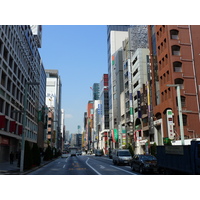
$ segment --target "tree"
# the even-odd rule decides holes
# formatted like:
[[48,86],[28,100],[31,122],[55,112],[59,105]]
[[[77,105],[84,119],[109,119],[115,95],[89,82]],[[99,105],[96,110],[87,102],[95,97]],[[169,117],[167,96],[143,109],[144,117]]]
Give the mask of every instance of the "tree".
[[128,148],[131,154],[133,158],[134,155],[134,146],[133,148],[132,144],[128,143],[126,146],[127,150]]
[[45,151],[44,156],[44,160],[47,161],[52,159],[53,157],[53,155],[51,147],[50,148],[49,144]]

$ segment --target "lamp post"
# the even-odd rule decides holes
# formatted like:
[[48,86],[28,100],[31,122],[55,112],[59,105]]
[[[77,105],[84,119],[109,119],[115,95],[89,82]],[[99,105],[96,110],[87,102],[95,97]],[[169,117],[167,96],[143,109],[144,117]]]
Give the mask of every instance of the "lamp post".
[[171,87],[176,87],[177,95],[178,108],[179,118],[180,132],[181,138],[181,142],[183,146],[184,144],[184,132],[183,125],[182,110],[181,100],[180,89],[180,85],[176,84],[170,84],[166,86]]
[[31,85],[38,85],[41,83],[35,82],[26,82],[25,84],[25,88],[24,103],[23,118],[23,123],[22,121],[23,126],[22,141],[21,150],[20,165],[20,172],[23,172],[24,168],[24,154],[25,142],[25,138],[26,128],[25,130],[26,122],[26,118],[27,102],[27,98],[28,86]]

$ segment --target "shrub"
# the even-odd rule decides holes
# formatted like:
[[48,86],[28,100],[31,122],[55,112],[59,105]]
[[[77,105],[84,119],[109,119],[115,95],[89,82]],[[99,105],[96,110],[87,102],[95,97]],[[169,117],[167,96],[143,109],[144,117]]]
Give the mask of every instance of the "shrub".
[[128,143],[126,146],[127,150],[128,148],[131,154],[133,158],[134,155],[134,146],[133,148],[132,144]]
[[53,155],[51,147],[50,148],[49,144],[45,151],[44,155],[44,159],[43,160],[47,161],[52,159],[53,157]]

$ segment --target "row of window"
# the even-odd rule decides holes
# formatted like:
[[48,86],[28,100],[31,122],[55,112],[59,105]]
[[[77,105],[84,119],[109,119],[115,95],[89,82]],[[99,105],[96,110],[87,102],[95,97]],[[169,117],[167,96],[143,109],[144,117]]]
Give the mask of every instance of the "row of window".
[[[163,103],[166,99],[167,100],[171,98],[171,91],[169,87],[168,89],[162,92],[161,93],[161,100]],[[174,84],[176,84],[180,86],[180,89],[184,89],[184,80],[180,78],[176,78],[178,79],[175,79]],[[182,102],[182,106],[185,106],[185,101],[186,99],[183,95],[181,99],[183,103]],[[163,84],[165,83],[161,78],[160,80],[162,81],[159,81]]]
[[[9,122],[14,120],[16,123],[16,128],[22,124],[22,113],[24,101],[25,79],[30,80],[35,80],[34,74],[29,63],[27,63],[27,58],[22,46],[23,46],[20,42],[16,37],[21,36],[23,31],[21,26],[0,26],[0,94],[2,98],[0,98],[0,112],[7,116],[7,129],[9,129]],[[28,91],[27,110],[27,114],[26,125],[32,130],[27,130],[27,136],[33,139],[36,139],[37,125],[37,113],[35,107],[38,101],[39,96],[36,89],[37,86],[29,86]],[[22,40],[21,43],[26,42]],[[39,59],[36,61],[39,62]],[[26,38],[20,38],[25,39]]]

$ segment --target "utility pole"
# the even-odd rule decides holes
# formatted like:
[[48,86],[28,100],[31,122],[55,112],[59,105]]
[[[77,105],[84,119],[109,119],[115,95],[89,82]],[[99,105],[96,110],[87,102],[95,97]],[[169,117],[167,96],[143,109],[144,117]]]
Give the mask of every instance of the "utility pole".
[[166,86],[171,87],[176,87],[177,97],[178,106],[179,120],[180,132],[181,138],[181,142],[183,146],[184,144],[184,130],[183,125],[182,110],[181,100],[180,89],[180,85],[176,84],[170,84]]

